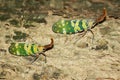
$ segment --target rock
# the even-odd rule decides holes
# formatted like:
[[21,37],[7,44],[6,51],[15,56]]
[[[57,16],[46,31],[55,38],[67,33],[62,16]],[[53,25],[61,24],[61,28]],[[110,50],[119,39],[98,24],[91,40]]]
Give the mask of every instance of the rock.
[[84,42],[81,42],[77,44],[77,47],[82,48],[87,48],[88,47],[88,43]]
[[100,33],[103,35],[109,34],[112,30],[108,27],[103,27],[105,28],[100,28]]
[[23,70],[21,70],[21,67],[12,65],[10,64],[6,64],[2,63],[1,65],[0,63],[0,70],[1,68],[0,73],[0,79],[12,80],[16,77],[18,76],[17,73],[22,71],[23,73]]
[[63,6],[63,0],[50,0],[50,7],[58,9],[63,9],[64,4]]
[[107,46],[108,43],[109,42],[104,39],[99,39],[101,40],[98,40],[96,45],[95,50],[107,50],[108,48],[108,44]]
[[65,76],[65,75],[62,70],[59,69],[50,65],[49,65],[45,67],[44,66],[41,73],[34,73],[33,76],[33,80],[43,80],[56,79],[54,80],[58,79],[62,79],[60,78]]

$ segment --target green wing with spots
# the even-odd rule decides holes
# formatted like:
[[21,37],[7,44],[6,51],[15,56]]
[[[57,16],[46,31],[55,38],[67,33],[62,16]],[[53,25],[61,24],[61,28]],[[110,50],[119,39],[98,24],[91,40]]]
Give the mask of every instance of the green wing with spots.
[[88,30],[88,28],[92,28],[91,27],[95,21],[91,19],[84,19],[80,20],[60,20],[58,21],[54,24],[53,24],[52,28],[53,32],[57,33],[66,34],[72,34],[80,32],[86,30]]
[[55,23],[52,27],[53,32],[58,33],[64,34],[75,33],[74,31],[74,27],[71,26],[71,21],[69,20],[59,20],[59,21]]
[[10,48],[9,46],[9,51],[11,54],[23,56],[33,55],[39,52],[38,49],[38,45],[34,44],[18,43],[11,43]]

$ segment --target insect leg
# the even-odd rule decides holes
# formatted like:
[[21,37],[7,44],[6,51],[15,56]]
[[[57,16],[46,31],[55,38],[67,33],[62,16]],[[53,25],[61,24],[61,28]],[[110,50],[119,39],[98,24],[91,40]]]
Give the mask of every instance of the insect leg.
[[88,31],[85,31],[81,34],[78,35],[83,35],[77,39],[74,43],[75,44],[80,38],[85,36],[87,32]]
[[[35,57],[31,62],[30,64],[34,63],[39,57],[39,55],[35,55],[34,57]],[[32,56],[33,56],[33,55],[32,54]]]
[[43,53],[45,52],[40,52],[42,53],[39,53],[40,56],[42,54],[44,57],[45,55],[45,63],[47,63],[46,55]]
[[[94,34],[92,30],[90,29],[88,29],[88,30],[83,32],[82,34],[82,38],[83,37],[86,35],[87,31],[90,31],[91,32],[93,36],[92,39],[92,44],[94,39]],[[75,41],[74,44],[78,41],[81,37]]]
[[93,36],[92,39],[92,44],[94,39],[94,34],[92,30],[90,29],[87,30],[91,32]]
[[45,56],[45,63],[47,62],[46,57],[47,56],[43,53],[45,52],[41,52],[41,53],[34,55],[31,56],[35,57],[31,62],[31,64],[35,62],[39,57],[39,55],[43,54],[41,55]]

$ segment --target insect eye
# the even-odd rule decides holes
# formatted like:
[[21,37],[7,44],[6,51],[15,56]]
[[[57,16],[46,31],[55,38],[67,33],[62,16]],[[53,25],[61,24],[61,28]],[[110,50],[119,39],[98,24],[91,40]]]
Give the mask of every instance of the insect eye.
[[43,47],[43,51],[46,51],[45,47],[44,49]]

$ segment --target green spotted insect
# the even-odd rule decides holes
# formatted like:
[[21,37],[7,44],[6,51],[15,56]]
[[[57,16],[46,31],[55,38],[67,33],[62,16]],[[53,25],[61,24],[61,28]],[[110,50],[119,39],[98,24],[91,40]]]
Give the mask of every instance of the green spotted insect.
[[83,36],[82,37],[88,32],[86,31],[90,31],[93,35],[93,39],[94,38],[94,34],[91,29],[93,28],[98,24],[102,22],[106,19],[107,12],[105,8],[103,10],[103,14],[99,17],[96,19],[88,19],[74,20],[60,20],[53,24],[52,29],[53,32],[63,34],[72,34],[84,32]]
[[47,45],[42,46],[37,44],[33,44],[21,43],[11,43],[10,47],[9,47],[8,51],[12,54],[20,56],[35,56],[35,58],[32,62],[32,63],[38,59],[36,58],[40,57],[38,56],[42,54],[44,57],[45,55],[45,62],[47,62],[46,57],[46,55],[44,54],[47,50],[52,49],[54,45],[54,41],[52,37],[51,39],[51,43]]

